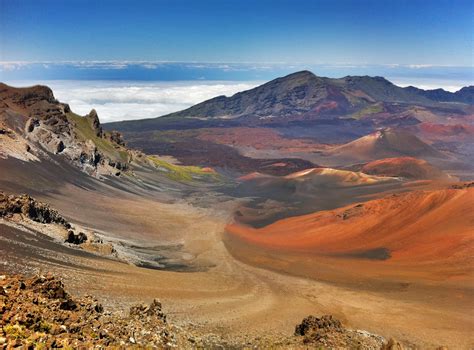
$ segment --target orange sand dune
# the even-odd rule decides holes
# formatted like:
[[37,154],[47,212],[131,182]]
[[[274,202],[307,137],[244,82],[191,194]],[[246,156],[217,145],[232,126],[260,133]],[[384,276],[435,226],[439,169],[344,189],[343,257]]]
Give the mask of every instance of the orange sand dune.
[[332,185],[346,186],[369,185],[383,182],[396,181],[396,179],[390,178],[385,174],[381,177],[359,172],[329,168],[309,168],[283,176],[274,176],[255,172],[247,174],[238,178],[241,181],[256,181],[261,180],[262,184],[275,186],[293,183],[312,183],[316,185]]
[[450,176],[444,173],[440,170],[424,160],[411,157],[398,157],[396,158],[387,158],[373,161],[368,163],[362,167],[361,171],[366,174],[382,176],[402,177],[410,179],[436,179],[453,180]]
[[432,157],[443,158],[442,154],[421,140],[413,134],[403,131],[387,128],[389,129],[380,130],[340,146],[335,147],[327,152],[327,156],[336,157],[340,160],[341,164],[345,162],[367,161],[385,158],[407,156],[414,156],[420,158]]
[[311,276],[316,272],[321,273],[320,264],[328,265],[331,270],[346,269],[348,273],[359,270],[373,277],[386,272],[393,276],[405,276],[408,270],[419,278],[454,279],[472,274],[474,243],[474,188],[463,188],[428,191],[418,191],[390,196],[361,204],[284,219],[262,228],[256,229],[235,223],[226,227],[230,238],[238,241],[245,246],[259,247],[266,254],[270,252],[279,259],[287,259],[283,270],[291,272],[297,271],[302,261],[301,269]]

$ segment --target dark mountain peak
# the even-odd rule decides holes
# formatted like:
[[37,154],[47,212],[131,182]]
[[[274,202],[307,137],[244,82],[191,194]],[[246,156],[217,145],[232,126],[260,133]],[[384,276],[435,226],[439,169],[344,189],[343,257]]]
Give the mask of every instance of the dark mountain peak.
[[404,88],[397,86],[382,76],[348,76],[337,79],[318,76],[307,70],[302,70],[270,81],[255,88],[237,93],[231,97],[219,96],[200,103],[185,110],[173,113],[164,117],[149,120],[145,122],[135,121],[110,124],[107,128],[116,128],[120,130],[142,130],[147,129],[154,125],[171,125],[177,123],[188,123],[212,125],[236,124],[243,125],[266,125],[323,119],[325,120],[343,117],[347,119],[376,114],[385,110],[383,104],[392,105],[392,110],[399,110],[411,105],[434,107],[440,107],[438,102],[455,102],[472,103],[473,89],[468,88],[460,90],[456,93],[447,92],[441,89],[430,91],[421,90],[414,87]]
[[474,104],[474,86],[470,86],[464,87],[457,91],[453,93],[440,88],[428,90],[419,89],[419,88],[411,86],[402,89],[407,91],[414,95],[427,98],[432,101],[441,102],[457,102],[470,104]]
[[470,93],[474,93],[474,86],[472,85],[468,86],[466,86],[457,91],[456,93],[464,93],[468,92]]
[[[323,81],[325,79],[315,75],[315,74],[307,70],[299,71],[298,72],[292,73],[283,77],[280,77],[270,81],[267,83],[262,85],[261,87],[267,86],[271,86],[280,85],[284,87],[288,85],[294,86],[299,85],[307,85],[312,84]],[[259,89],[260,87],[254,88]]]
[[348,84],[352,84],[371,83],[380,83],[388,85],[394,85],[394,84],[385,78],[381,76],[371,76],[366,75],[362,76],[347,76],[341,79],[344,81]]
[[388,91],[387,89],[393,90],[394,89],[402,89],[397,86],[385,78],[380,76],[373,76],[375,77],[364,75],[366,76],[350,76],[345,78],[346,86],[349,88],[353,88],[360,89],[364,91],[369,92],[374,89],[384,89],[384,91]]
[[464,87],[459,90],[453,94],[455,96],[456,100],[462,102],[472,104],[470,105],[474,104],[474,86],[470,86]]
[[305,77],[309,78],[312,78],[317,77],[314,73],[308,70],[304,70],[296,72],[287,75],[279,79],[301,78]]

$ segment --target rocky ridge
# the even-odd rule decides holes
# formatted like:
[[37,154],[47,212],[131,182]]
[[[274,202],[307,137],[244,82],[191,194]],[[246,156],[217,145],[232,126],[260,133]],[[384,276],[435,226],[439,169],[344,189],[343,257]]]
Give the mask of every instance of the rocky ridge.
[[[473,87],[466,87],[457,92],[453,93],[442,90],[424,90],[411,87],[405,88],[399,87],[382,77],[358,76],[348,76],[336,79],[317,76],[309,71],[300,71],[275,79],[250,90],[237,93],[231,97],[219,96],[202,102],[187,109],[164,116],[152,119],[108,123],[107,127],[126,132],[146,131],[167,128],[171,125],[179,129],[196,127],[198,122],[211,126],[264,125],[269,126],[284,125],[291,122],[344,118],[357,119],[379,115],[384,118],[389,115],[398,120],[402,112],[407,110],[406,106],[415,105],[430,108],[443,108],[443,104],[452,103],[451,108],[462,110],[473,103]],[[409,118],[403,123],[417,123],[416,118]]]
[[68,105],[56,100],[51,89],[45,86],[35,86],[27,88],[14,88],[0,83],[0,138],[2,145],[0,156],[6,157],[10,156],[24,160],[37,160],[54,155],[60,155],[89,174],[98,177],[102,175],[120,175],[120,173],[129,169],[129,163],[136,154],[126,148],[120,134],[116,132],[103,132],[96,110],[93,110],[83,118],[73,113]]

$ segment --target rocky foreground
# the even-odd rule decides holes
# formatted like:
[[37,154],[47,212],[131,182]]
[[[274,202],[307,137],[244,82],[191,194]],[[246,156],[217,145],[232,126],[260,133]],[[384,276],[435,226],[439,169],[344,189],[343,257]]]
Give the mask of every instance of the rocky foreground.
[[297,325],[294,336],[275,338],[264,336],[259,339],[230,341],[219,336],[211,334],[202,334],[174,325],[168,321],[160,302],[156,300],[147,305],[143,304],[131,307],[127,315],[106,311],[97,300],[90,296],[74,297],[69,294],[60,280],[51,275],[27,277],[16,275],[1,275],[0,280],[0,349],[24,348],[29,349],[54,348],[155,348],[161,349],[178,348],[193,349],[197,348],[216,349],[285,348],[299,349],[314,348],[391,349],[403,349],[400,344],[392,340],[386,342],[382,337],[361,331],[348,330],[336,319],[328,315],[320,318],[312,316],[305,318],[301,324]]

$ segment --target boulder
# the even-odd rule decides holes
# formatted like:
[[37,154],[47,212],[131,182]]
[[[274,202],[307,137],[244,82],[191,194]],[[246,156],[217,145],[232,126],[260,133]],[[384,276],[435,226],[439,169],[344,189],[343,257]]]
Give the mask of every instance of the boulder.
[[303,319],[302,323],[296,326],[295,331],[295,335],[303,336],[316,331],[322,330],[327,331],[342,330],[342,323],[331,315],[325,315],[319,318],[311,315]]
[[85,233],[81,232],[79,234],[75,234],[73,231],[69,231],[66,240],[64,242],[78,245],[83,243],[87,241],[87,236]]

